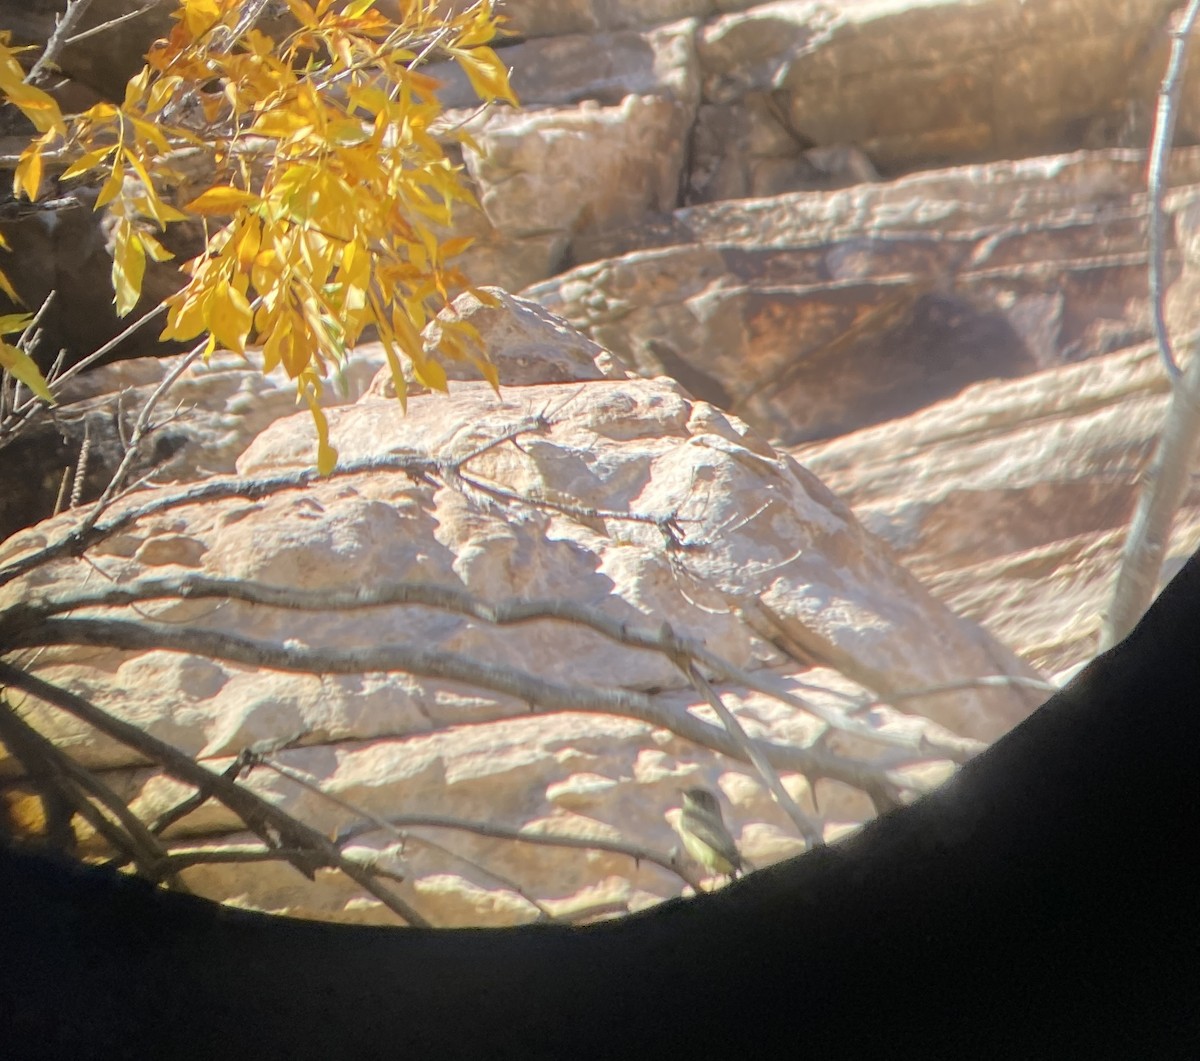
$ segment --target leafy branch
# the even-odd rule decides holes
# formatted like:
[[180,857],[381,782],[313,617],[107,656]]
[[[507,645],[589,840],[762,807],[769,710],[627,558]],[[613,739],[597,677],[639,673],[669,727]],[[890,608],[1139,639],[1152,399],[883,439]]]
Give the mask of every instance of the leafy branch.
[[[448,261],[467,247],[468,239],[440,239],[436,230],[450,226],[455,205],[474,205],[473,197],[442,145],[470,139],[465,131],[440,127],[437,82],[418,68],[433,56],[458,62],[482,100],[516,103],[503,62],[489,45],[500,30],[490,0],[478,0],[457,11],[426,1],[403,5],[402,22],[395,23],[361,0],[336,8],[332,0],[287,0],[296,28],[278,42],[255,27],[264,4],[230,0],[183,0],[170,36],[153,47],[141,72],[129,81],[122,102],[100,102],[77,116],[63,116],[54,99],[27,79],[7,38],[0,35],[0,96],[21,110],[37,131],[13,170],[13,191],[36,203],[50,166],[62,168],[59,181],[101,182],[95,205],[113,219],[113,283],[117,313],[125,316],[138,302],[148,261],[164,262],[174,255],[159,236],[183,221],[203,226],[205,249],[182,267],[190,279],[169,301],[164,338],[186,342],[204,336],[204,351],[262,346],[265,372],[282,366],[318,425],[317,468],[326,475],[337,462],[319,400],[323,379],[340,365],[367,328],[375,329],[384,346],[402,404],[405,400],[404,357],[421,384],[444,391],[447,379],[437,357],[470,361],[495,386],[496,375],[469,322],[444,314],[436,357],[427,351],[420,331],[469,283]],[[18,348],[0,343],[0,364],[47,402],[52,397],[32,360]],[[173,201],[190,179],[183,158],[201,157],[208,185],[181,207]],[[0,320],[9,332],[24,326],[24,317]],[[0,274],[0,289],[17,301],[9,281]]]

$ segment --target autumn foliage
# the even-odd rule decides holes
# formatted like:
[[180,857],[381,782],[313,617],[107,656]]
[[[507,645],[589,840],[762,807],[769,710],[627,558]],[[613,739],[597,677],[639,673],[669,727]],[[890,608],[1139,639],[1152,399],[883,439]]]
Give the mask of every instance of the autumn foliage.
[[[64,116],[51,96],[26,82],[14,50],[0,37],[0,91],[37,129],[14,173],[14,193],[36,201],[53,165],[60,180],[99,183],[98,205],[114,220],[113,296],[119,314],[129,313],[139,298],[147,258],[162,261],[172,256],[158,236],[171,224],[198,220],[204,227],[206,250],[184,265],[188,282],[171,300],[163,339],[200,339],[205,349],[262,347],[265,371],[283,367],[317,420],[320,471],[331,471],[336,459],[317,400],[323,382],[369,326],[377,330],[404,401],[403,358],[423,385],[444,390],[446,377],[437,357],[469,359],[494,383],[494,372],[467,321],[445,320],[436,356],[427,353],[420,334],[425,323],[468,284],[449,262],[469,241],[445,237],[454,207],[474,200],[443,146],[468,135],[446,121],[435,93],[437,82],[422,69],[437,59],[457,62],[483,102],[515,101],[505,67],[490,45],[499,31],[490,0],[455,5],[424,0],[400,0],[396,22],[375,10],[375,1],[289,0],[290,29],[276,40],[243,20],[243,0],[183,0],[169,38],[157,42],[120,103],[100,103],[80,115]],[[17,347],[2,343],[0,364],[42,397],[51,397],[31,359]],[[205,189],[179,206],[177,193],[200,157],[206,174]],[[0,329],[17,330],[25,317],[0,318]]]

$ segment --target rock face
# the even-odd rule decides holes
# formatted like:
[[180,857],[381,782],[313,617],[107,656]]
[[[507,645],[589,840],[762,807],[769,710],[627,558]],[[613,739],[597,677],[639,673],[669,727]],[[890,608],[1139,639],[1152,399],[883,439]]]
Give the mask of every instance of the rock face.
[[[1145,145],[1155,89],[1164,65],[1171,0],[772,0],[658,0],[652,3],[512,0],[504,9],[514,37],[499,42],[524,107],[520,113],[494,108],[467,123],[480,148],[463,158],[484,210],[459,217],[458,231],[478,238],[462,261],[475,280],[517,290],[598,258],[605,236],[647,226],[683,206],[843,186],[929,167],[1075,150]],[[81,108],[98,94],[116,100],[147,47],[170,27],[169,9],[128,0],[96,0],[85,15],[85,28],[142,12],[68,48],[60,62]],[[44,40],[62,0],[17,4],[0,1],[0,24],[13,28],[19,42]],[[467,120],[477,103],[456,66],[434,66],[452,122]],[[914,328],[952,329],[965,308],[991,293],[955,290],[953,305],[918,306]],[[1200,86],[1192,79],[1180,109],[1177,142],[1196,143],[1200,129]],[[85,335],[68,336],[81,355],[116,331],[94,328]],[[982,324],[988,343],[1015,346],[998,321]],[[99,268],[77,283],[79,294],[107,289]],[[281,34],[287,28],[270,9],[263,27]],[[63,275],[70,270],[58,259],[41,270]],[[845,325],[842,314],[829,309],[830,329]],[[795,313],[775,311],[793,324]]]
[[[485,218],[466,222],[480,240],[464,260],[487,281],[513,289],[598,257],[596,238],[628,224],[639,230],[675,206],[779,195],[800,189],[837,187],[924,167],[1105,147],[1142,147],[1148,139],[1153,96],[1165,62],[1168,0],[1146,4],[1122,0],[943,2],[930,3],[782,0],[768,3],[623,5],[513,4],[507,9],[514,29],[526,39],[505,49],[526,112],[517,116],[494,111],[470,123],[483,152],[466,158],[484,204]],[[1197,140],[1198,90],[1186,89],[1179,141]],[[471,106],[460,74],[442,68],[448,105]]]
[[[871,423],[902,416],[977,379],[1020,376],[1044,367],[1096,356],[1148,338],[1144,159],[1134,152],[1111,152],[962,168],[828,193],[801,193],[679,210],[660,228],[633,230],[606,239],[603,259],[530,288],[526,292],[613,350],[639,372],[673,374],[695,393],[744,417],[766,434],[792,444],[836,435]],[[1200,178],[1200,153],[1181,152],[1173,176],[1182,185]]]
[[[866,526],[889,542],[913,571],[959,612],[980,619],[1003,640],[1039,666],[1054,671],[1081,662],[1094,646],[1124,537],[1165,413],[1169,387],[1156,348],[1140,344],[1078,364],[1048,368],[1017,381],[977,384],[910,417],[855,432],[826,443],[793,448],[794,455],[851,504]],[[1192,188],[1179,191],[1173,204],[1183,267],[1167,301],[1168,320],[1176,337],[1191,334],[1196,326],[1197,257],[1195,249],[1196,192]],[[1164,581],[1200,542],[1200,491],[1194,485],[1185,496],[1163,575]]]
[[[345,467],[407,453],[467,462],[429,477],[381,467],[295,488],[165,507],[89,549],[87,564],[67,559],[35,570],[2,590],[8,603],[85,586],[97,570],[117,584],[192,572],[301,589],[330,590],[407,580],[462,588],[484,602],[562,598],[633,626],[665,622],[739,668],[776,677],[815,705],[841,706],[847,675],[877,697],[976,675],[1033,673],[987,636],[934,601],[813,476],[732,419],[668,381],[622,378],[605,354],[535,307],[510,299],[506,308],[462,307],[496,348],[503,388],[499,398],[483,383],[457,383],[449,396],[413,394],[406,415],[376,387],[356,402],[329,410],[332,437]],[[394,645],[461,654],[476,663],[578,688],[615,687],[646,696],[657,716],[549,711],[469,683],[405,674],[283,675],[184,653],[55,648],[37,661],[37,673],[72,688],[214,767],[262,741],[298,740],[277,759],[373,815],[436,811],[545,831],[630,839],[666,851],[672,842],[665,818],[679,788],[699,782],[725,791],[748,858],[769,861],[796,848],[786,821],[750,771],[650,723],[656,717],[709,718],[707,707],[668,660],[560,622],[504,629],[423,607],[304,615],[240,604],[177,600],[139,606],[140,620],[240,635],[275,644],[344,649]],[[591,901],[641,906],[680,887],[665,871],[612,854],[549,861],[540,849],[471,837],[453,839],[454,857],[414,835],[405,850],[408,896],[436,923],[494,923],[531,917],[535,910],[495,881],[538,878],[531,890],[564,914]],[[1009,729],[1039,698],[1011,689],[932,695],[919,701],[924,720],[875,707],[861,716],[860,730],[909,740],[892,775],[917,787],[926,782],[899,769],[938,759],[911,742],[922,729],[940,746],[963,749]],[[204,867],[184,874],[193,887],[266,906],[356,917],[372,913],[342,881],[313,894],[290,870]],[[127,748],[93,736],[49,709],[26,714],[152,819],[182,798],[181,787],[139,767]],[[852,764],[870,762],[871,741],[826,733],[816,718],[731,681],[719,687],[753,734]],[[311,466],[314,438],[307,414],[275,420],[236,459],[239,476],[261,481]],[[261,769],[250,783],[324,831],[345,827],[348,813]],[[819,810],[833,833],[869,811],[861,794],[842,780],[818,781]],[[210,804],[178,825],[174,840],[213,843],[237,821]],[[69,515],[17,535],[4,546],[0,566],[55,538],[75,518]],[[793,767],[788,784],[811,810],[811,792]],[[540,376],[532,351],[554,349]],[[384,849],[394,838],[376,833],[361,842]],[[162,497],[131,494],[124,509]],[[191,446],[197,465],[207,463],[206,446]]]

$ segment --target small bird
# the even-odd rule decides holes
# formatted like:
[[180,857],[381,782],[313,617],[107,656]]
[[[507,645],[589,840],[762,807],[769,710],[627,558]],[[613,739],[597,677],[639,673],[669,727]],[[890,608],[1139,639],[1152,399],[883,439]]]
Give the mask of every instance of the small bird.
[[682,810],[675,828],[688,854],[711,873],[735,877],[746,868],[747,864],[738,851],[737,845],[724,822],[719,803],[714,793],[704,787],[694,787],[681,791]]

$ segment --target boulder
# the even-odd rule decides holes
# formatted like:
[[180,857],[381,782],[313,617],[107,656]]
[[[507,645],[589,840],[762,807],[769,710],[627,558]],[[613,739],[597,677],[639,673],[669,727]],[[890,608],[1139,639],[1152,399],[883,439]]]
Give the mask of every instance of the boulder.
[[[111,514],[154,508],[91,546],[84,561],[64,558],[36,567],[0,590],[8,604],[90,585],[98,571],[119,586],[152,576],[214,575],[318,592],[412,580],[465,590],[481,601],[563,599],[638,629],[665,623],[729,662],[802,698],[791,705],[735,679],[717,686],[751,734],[779,748],[788,787],[832,837],[872,812],[858,779],[873,774],[913,793],[1026,715],[1038,695],[1016,687],[932,693],[889,710],[875,700],[973,676],[1034,674],[994,640],[935,601],[812,475],[731,418],[668,380],[620,379],[600,350],[578,337],[563,345],[564,326],[531,306],[506,332],[520,357],[496,360],[531,379],[531,351],[565,345],[545,381],[503,386],[454,382],[449,395],[412,394],[406,416],[397,401],[370,394],[327,412],[344,471],[317,482],[310,475],[315,439],[307,413],[274,420],[236,458],[237,474],[252,486],[233,497],[169,501],[162,489],[126,495]],[[189,652],[58,647],[39,655],[35,670],[219,769],[249,746],[282,746],[276,757],[367,814],[440,813],[574,835],[632,839],[662,851],[673,843],[666,819],[680,788],[697,783],[722,789],[733,805],[734,827],[750,860],[772,861],[797,848],[794,829],[749,767],[653,723],[674,716],[686,728],[711,717],[707,704],[665,657],[611,642],[584,628],[550,621],[507,629],[422,606],[305,614],[232,602],[176,599],[139,604],[134,621],[248,637],[264,643],[350,651],[384,644],[460,654],[479,664],[585,689],[606,688],[648,698],[642,714],[548,710],[484,686],[409,673],[285,674]],[[597,902],[636,908],[677,892],[680,883],[660,867],[602,851],[588,858],[467,835],[454,838],[451,855],[425,831],[408,830],[405,895],[439,924],[502,923],[536,917],[536,909],[496,879],[516,880],[562,913]],[[338,877],[312,890],[287,866],[202,866],[183,874],[194,889],[267,907],[358,919],[387,916]],[[137,754],[50,709],[27,704],[25,716],[152,819],[186,796],[181,785],[146,769]],[[355,815],[262,768],[251,775],[250,785],[323,831],[356,824]],[[171,843],[227,843],[238,819],[211,802],[173,827]],[[0,568],[58,538],[78,519],[70,512],[13,537],[0,549]],[[817,716],[845,709],[848,694],[865,705],[847,731],[828,731]],[[395,838],[377,831],[361,842],[383,851]]]

